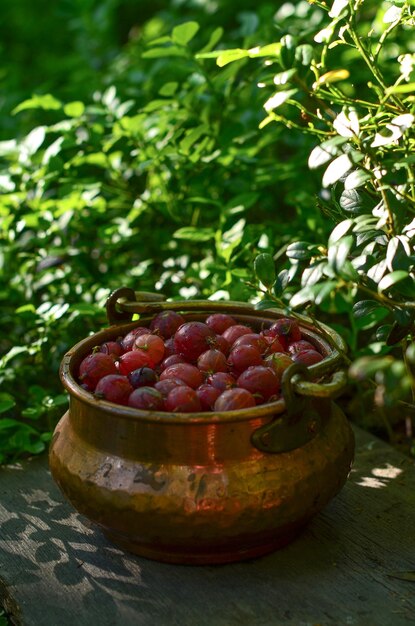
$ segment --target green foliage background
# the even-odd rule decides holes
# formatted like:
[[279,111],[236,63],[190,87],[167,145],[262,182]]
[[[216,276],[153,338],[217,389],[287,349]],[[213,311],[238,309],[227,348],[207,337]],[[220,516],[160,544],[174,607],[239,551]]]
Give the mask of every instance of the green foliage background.
[[[66,408],[57,373],[62,354],[75,342],[106,324],[102,306],[111,290],[120,286],[162,291],[171,298],[208,297],[258,302],[260,307],[276,303],[291,311],[299,307],[339,329],[351,345],[352,379],[365,386],[350,396],[354,416],[371,414],[375,389],[375,425],[391,427],[395,411],[410,420],[413,413],[413,314],[414,224],[413,128],[410,117],[414,107],[414,10],[412,2],[337,1],[328,3],[297,0],[277,5],[271,2],[174,0],[148,3],[129,0],[60,0],[54,3],[4,0],[0,36],[1,80],[0,205],[1,226],[0,327],[0,462],[45,449],[55,422]],[[258,254],[272,255],[274,270],[266,283],[258,281],[253,264]],[[393,326],[397,341],[387,343]],[[365,278],[373,266],[371,283]]]

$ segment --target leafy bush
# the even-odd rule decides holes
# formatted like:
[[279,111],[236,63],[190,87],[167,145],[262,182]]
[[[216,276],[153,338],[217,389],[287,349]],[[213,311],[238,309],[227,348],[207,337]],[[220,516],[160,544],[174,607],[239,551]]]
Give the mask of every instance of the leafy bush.
[[[316,201],[318,207],[334,226],[326,240],[293,241],[285,250],[286,262],[275,276],[270,272],[263,307],[274,301],[293,309],[306,307],[312,316],[327,314],[346,338],[352,350],[351,378],[357,381],[370,380],[375,386],[374,401],[381,410],[403,406],[409,416],[413,414],[415,394],[414,364],[415,274],[414,238],[415,191],[414,164],[415,132],[414,100],[415,56],[411,39],[415,16],[413,4],[405,1],[385,3],[337,0],[329,7],[325,2],[315,2],[322,16],[318,28],[309,33],[286,34],[277,43],[254,49],[220,50],[204,56],[215,57],[220,67],[247,57],[267,57],[260,86],[273,85],[274,91],[263,104],[267,115],[259,125],[266,130],[273,123],[315,136],[319,141],[307,158],[310,169],[323,169],[322,188]],[[284,5],[283,10],[295,11],[293,5]]]
[[[294,162],[275,168],[275,148],[259,133],[260,97],[255,87],[255,67],[248,76],[235,66],[225,72],[206,72],[205,61],[195,59],[194,52],[212,49],[223,36],[223,28],[213,28],[196,43],[199,26],[193,20],[174,26],[170,34],[163,34],[164,22],[152,20],[108,71],[114,84],[96,92],[91,102],[64,101],[51,94],[36,95],[14,107],[14,115],[23,118],[23,127],[36,118],[36,126],[20,139],[0,143],[2,197],[0,201],[3,271],[0,287],[3,314],[1,322],[2,388],[0,451],[2,458],[22,452],[34,453],[43,449],[54,423],[66,405],[56,371],[64,351],[88,333],[106,324],[101,307],[111,290],[122,285],[161,290],[171,297],[209,296],[247,300],[250,288],[244,282],[252,278],[251,258],[270,238],[264,234],[264,225],[272,234],[287,232],[289,213],[290,180],[298,174]],[[275,227],[272,214],[277,198],[283,219],[281,227]],[[245,19],[245,31],[235,36],[249,44]]]
[[[203,297],[263,300],[257,306],[277,303],[292,310],[300,307],[337,327],[351,345],[352,376],[359,380],[375,378],[377,404],[382,408],[402,404],[411,411],[413,347],[413,217],[414,207],[413,156],[413,53],[410,27],[414,17],[409,2],[383,3],[337,0],[329,7],[324,2],[286,1],[276,12],[273,3],[242,2],[236,15],[232,1],[219,3],[215,15],[201,2],[160,2],[145,17],[137,16],[135,2],[110,0],[97,4],[93,1],[66,6],[73,14],[67,82],[47,85],[16,105],[16,93],[24,93],[21,83],[8,100],[24,136],[0,142],[1,296],[0,462],[21,454],[41,452],[66,404],[56,372],[64,351],[78,340],[106,324],[101,307],[111,290],[122,285],[162,291],[172,298]],[[100,31],[88,21],[92,9],[106,13]],[[255,284],[253,260],[260,252],[265,265],[259,271],[262,285]],[[123,15],[121,32],[115,35],[114,15]]]

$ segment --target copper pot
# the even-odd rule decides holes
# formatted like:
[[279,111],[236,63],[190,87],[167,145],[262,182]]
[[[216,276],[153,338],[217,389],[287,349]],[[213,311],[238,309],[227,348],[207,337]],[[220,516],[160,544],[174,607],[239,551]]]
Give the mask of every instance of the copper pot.
[[[325,357],[323,361],[306,369],[295,365],[286,371],[283,381],[283,399],[251,409],[218,413],[175,414],[145,411],[115,405],[95,398],[80,387],[75,380],[80,362],[94,346],[127,333],[137,322],[113,326],[80,342],[65,355],[61,368],[61,379],[70,395],[70,408],[57,425],[50,448],[50,469],[55,480],[76,509],[100,527],[111,541],[131,552],[161,561],[192,564],[230,562],[259,556],[288,543],[314,514],[321,510],[342,487],[350,470],[354,448],[353,434],[345,416],[331,399],[345,386],[345,376],[340,367],[344,346],[341,338],[325,326],[317,331],[305,318],[301,324],[303,336],[316,345]],[[209,313],[222,310],[257,329],[284,315],[278,310],[258,311],[246,304],[203,301],[156,303],[137,302],[133,291],[124,289],[114,293],[108,304],[110,322],[123,321],[135,311],[140,311],[140,324],[145,324],[162,309],[179,309],[187,320],[204,320]],[[303,377],[316,379],[320,382],[310,382]],[[120,294],[130,299],[120,302]]]

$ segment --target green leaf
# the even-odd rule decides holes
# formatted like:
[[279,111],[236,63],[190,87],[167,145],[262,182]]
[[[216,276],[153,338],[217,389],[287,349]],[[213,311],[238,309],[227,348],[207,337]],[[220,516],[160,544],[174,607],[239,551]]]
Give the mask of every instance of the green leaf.
[[2,366],[4,367],[15,357],[21,354],[28,354],[29,352],[29,347],[27,346],[13,346],[0,360]]
[[301,282],[302,287],[309,286],[316,284],[322,277],[327,264],[323,261],[324,262],[320,261],[311,265],[304,270],[302,275]]
[[376,333],[376,339],[381,342],[385,343],[392,330],[392,325],[390,324],[386,324],[377,328]]
[[293,296],[290,301],[290,306],[294,308],[301,306],[313,300],[314,296],[313,288],[314,288],[318,285],[314,285],[313,287],[308,287],[310,286],[305,287],[299,291],[295,294]]
[[409,328],[413,325],[415,314],[412,310],[409,310],[405,308],[401,308],[395,307],[393,310],[393,314],[396,321],[400,326],[404,327]]
[[184,46],[191,41],[198,31],[200,27],[198,23],[194,21],[188,21],[173,28],[172,35],[172,39],[174,43]]
[[281,86],[287,84],[293,76],[297,73],[297,69],[293,68],[282,72],[278,73],[274,76],[273,81],[275,85]]
[[295,51],[295,60],[304,66],[308,67],[312,60],[314,55],[314,51],[313,47],[309,44],[300,44]]
[[274,293],[276,297],[280,297],[283,293],[290,281],[290,275],[288,270],[284,269],[279,272],[276,279],[273,289]]
[[362,194],[355,189],[349,189],[342,192],[339,202],[342,209],[347,212],[354,214],[363,214],[368,213],[368,210],[372,210],[373,206],[365,195]]
[[408,272],[401,270],[397,270],[383,277],[379,283],[378,288],[379,293],[380,293],[390,288],[395,285],[399,282],[403,280],[408,278],[409,276]]
[[183,227],[174,232],[173,236],[177,239],[199,242],[205,241],[209,241],[215,237],[215,230],[211,228]]
[[217,57],[217,64],[219,67],[223,67],[230,63],[240,60],[249,56],[248,50],[237,48],[239,49],[231,49],[224,51],[220,51],[220,53]]
[[171,81],[173,82],[168,82],[163,85],[159,91],[159,94],[163,96],[173,96],[176,92],[179,85],[179,83],[177,82]]
[[347,260],[347,258],[354,242],[353,236],[349,236],[347,237],[343,237],[335,243],[329,244],[328,255],[328,260],[330,265],[337,274],[341,274]]
[[[390,312],[387,308],[380,306],[367,315],[360,317],[355,317],[355,322],[354,326],[358,331],[367,330],[379,327],[380,322],[390,315]],[[382,346],[383,351],[387,350],[386,346]]]
[[298,92],[297,88],[284,91],[280,91],[276,93],[267,100],[264,105],[264,109],[269,112],[277,108]]
[[185,136],[180,142],[180,148],[185,154],[189,154],[190,149],[201,137],[209,131],[209,127],[206,123],[186,131]]
[[412,364],[415,364],[415,341],[408,346],[408,347],[406,351],[406,357],[408,361]]
[[235,250],[240,244],[243,238],[246,224],[246,220],[242,218],[236,222],[226,231],[222,232],[218,230],[215,236],[216,242],[216,249],[219,256],[228,264]]
[[24,110],[32,109],[53,110],[57,110],[61,109],[62,105],[61,101],[60,101],[50,94],[46,94],[42,95],[35,95],[31,98],[22,102],[13,109],[12,114],[14,115]]
[[374,265],[367,271],[367,275],[374,283],[379,284],[387,269],[386,259],[383,259]]
[[339,17],[346,8],[348,8],[349,4],[349,0],[334,0],[332,7],[329,13],[329,17],[336,18],[334,17]]
[[255,309],[260,310],[276,308],[277,306],[276,302],[270,299],[266,298],[255,304]]
[[[406,323],[403,325],[396,321],[395,321],[392,326],[391,330],[386,339],[386,346],[392,346],[398,343],[404,339],[409,337],[413,328],[413,323]],[[395,309],[394,314],[395,319],[397,317]],[[403,313],[403,311],[401,310],[398,312]]]
[[345,180],[344,185],[346,190],[351,190],[357,188],[361,186],[368,181],[372,179],[372,174],[361,169],[359,169],[350,173]]
[[186,51],[182,48],[177,46],[171,45],[172,46],[160,47],[152,48],[143,52],[141,56],[144,58],[152,58],[175,57],[182,57],[186,55]]
[[16,314],[21,315],[31,314],[36,315],[36,310],[33,304],[29,304],[23,305],[17,308],[15,311]]
[[335,227],[330,235],[329,240],[329,245],[331,245],[339,240],[347,234],[354,225],[354,221],[351,219],[346,219],[341,222]]
[[6,412],[15,406],[16,406],[16,403],[12,395],[9,394],[4,392],[0,392],[0,413]]
[[317,89],[322,85],[326,85],[335,82],[341,81],[346,79],[350,77],[350,72],[346,69],[337,69],[335,70],[331,70],[327,72],[318,78],[313,85],[313,89]]
[[29,155],[35,154],[42,144],[44,142],[46,134],[45,127],[40,126],[33,129],[24,139],[22,143],[24,147],[27,151]]
[[286,254],[288,258],[299,260],[306,260],[312,258],[318,250],[318,248],[316,245],[305,242],[296,242],[291,244],[287,247]]
[[388,95],[390,94],[397,93],[411,93],[415,92],[415,82],[410,82],[412,83],[402,84],[398,85],[387,88],[385,93]]
[[82,116],[85,110],[85,106],[83,102],[79,101],[74,101],[69,103],[64,106],[64,113],[69,117],[77,118]]
[[387,10],[384,15],[383,20],[384,23],[392,23],[399,20],[401,17],[403,8],[398,7],[394,5],[391,5]]
[[17,141],[13,139],[14,140],[0,141],[0,155],[3,156],[7,156],[14,155],[16,154],[18,149],[17,145]]
[[327,188],[328,187],[336,182],[346,174],[354,165],[349,156],[349,154],[342,154],[334,159],[327,168],[323,176],[322,183],[323,187]]
[[[314,295],[314,302],[319,306],[330,296],[335,292],[337,285],[337,281],[326,281],[315,286],[312,288],[317,290]],[[316,289],[318,286],[318,290]]]
[[363,300],[354,304],[353,309],[353,315],[357,318],[361,318],[369,315],[375,310],[383,306],[380,303],[374,300]]
[[337,136],[324,142],[320,145],[314,148],[310,154],[308,161],[308,165],[311,169],[315,169],[326,163],[336,156],[340,153],[340,147],[348,141],[347,138]]
[[58,394],[50,399],[49,406],[53,407],[57,407],[66,406],[68,403],[69,399],[67,395],[65,394]]
[[9,418],[1,418],[0,421],[0,431],[4,431],[12,429],[16,429],[17,430],[21,428],[22,428],[23,424],[17,420]]
[[199,54],[196,55],[196,58],[207,58],[203,56],[203,54],[209,52],[215,47],[222,37],[224,33],[224,29],[221,27],[217,27],[212,33],[206,46],[200,50]]
[[281,45],[278,41],[277,43],[268,44],[264,46],[252,48],[248,50],[248,56],[251,58],[263,57],[268,56],[278,57],[281,49]]
[[45,151],[42,158],[42,164],[47,165],[52,158],[57,156],[61,150],[65,137],[60,136],[53,142],[48,147]]
[[37,419],[44,414],[45,410],[43,407],[29,407],[21,411],[22,418],[37,420],[35,419]]
[[400,270],[408,271],[413,264],[413,258],[411,255],[411,249],[409,243],[408,238],[403,236],[397,236],[391,238],[387,246],[386,259],[389,271]]
[[389,368],[393,362],[393,358],[389,356],[378,358],[380,357],[373,357],[365,356],[358,359],[352,364],[349,370],[349,375],[353,380],[362,381],[372,377],[379,371]]
[[258,255],[255,259],[254,264],[254,269],[257,276],[260,281],[265,287],[270,288],[274,284],[276,276],[275,271],[275,266],[273,258],[270,254],[264,253]]

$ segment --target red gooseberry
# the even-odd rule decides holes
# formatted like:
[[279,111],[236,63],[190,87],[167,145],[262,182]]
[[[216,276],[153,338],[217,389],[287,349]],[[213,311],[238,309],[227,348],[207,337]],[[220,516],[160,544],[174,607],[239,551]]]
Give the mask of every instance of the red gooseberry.
[[128,399],[133,389],[127,377],[116,374],[110,374],[100,379],[95,390],[95,396],[101,399],[121,405],[128,405]]
[[229,373],[222,372],[218,372],[207,377],[206,383],[222,391],[236,386],[236,381],[234,377]]
[[230,327],[222,333],[227,342],[228,342],[231,347],[235,341],[240,337],[245,334],[252,334],[252,329],[244,325],[239,325],[237,324]]
[[165,349],[164,342],[161,338],[156,335],[150,334],[140,336],[135,340],[133,349],[137,351],[143,351],[147,353],[151,360],[154,366],[162,361],[164,354]]
[[167,310],[158,314],[152,321],[150,327],[151,331],[159,335],[165,339],[171,338],[175,333],[180,326],[186,322],[182,315],[174,311]]
[[217,335],[212,343],[212,347],[220,351],[227,356],[228,355],[230,350],[230,346],[227,340],[221,335]]
[[212,374],[216,372],[227,372],[229,368],[227,362],[226,357],[220,350],[212,349],[205,352],[200,355],[197,362],[197,366],[200,370],[209,374]]
[[128,401],[128,406],[139,409],[150,410],[164,410],[164,400],[161,393],[153,387],[144,386],[136,389],[130,394]]
[[178,386],[170,391],[165,401],[165,407],[166,411],[188,413],[201,411],[202,409],[200,401],[196,391],[186,386]]
[[287,368],[294,363],[291,357],[283,352],[279,353],[273,353],[265,359],[265,365],[273,370],[277,377],[279,381],[281,381],[282,375]]
[[206,320],[206,324],[217,334],[220,335],[226,330],[230,327],[236,324],[236,321],[230,315],[218,313],[210,315]]
[[314,345],[309,342],[305,340],[301,340],[292,343],[288,345],[288,352],[291,354],[298,352],[300,352],[306,350],[311,350],[316,351],[316,349]]
[[238,387],[245,389],[251,393],[255,398],[257,404],[261,404],[269,400],[274,396],[276,396],[280,389],[280,384],[277,376],[271,368],[260,366],[253,366],[248,368],[237,378],[237,383]]
[[198,357],[204,352],[209,349],[216,335],[214,331],[205,324],[201,322],[194,321],[183,324],[177,331],[174,338],[175,351],[187,361],[192,362],[196,362]]
[[79,380],[82,384],[87,386],[88,390],[93,391],[100,379],[109,374],[118,374],[114,360],[112,356],[101,352],[96,352],[85,357],[81,363],[79,369]]
[[228,363],[231,369],[232,373],[238,375],[250,366],[255,365],[261,365],[263,362],[259,349],[251,345],[241,345],[232,349],[228,358]]
[[214,406],[214,411],[226,411],[235,410],[253,407],[255,406],[255,398],[249,391],[239,388],[234,388],[223,391],[221,395],[216,399]]
[[121,341],[121,345],[125,353],[132,350],[135,340],[138,336],[148,334],[151,332],[149,328],[140,326],[134,329],[127,334]]
[[199,398],[201,405],[203,411],[210,411],[212,410],[216,400],[221,393],[223,393],[219,389],[207,384],[203,384],[195,390]]
[[185,363],[185,360],[180,355],[176,354],[172,354],[166,358],[162,361],[159,367],[160,371],[162,371],[168,367],[179,363]]
[[126,375],[135,370],[141,367],[146,366],[152,368],[154,364],[148,353],[140,350],[135,350],[124,353],[120,358],[118,364],[120,374]]
[[234,343],[232,347],[232,350],[239,346],[244,345],[248,345],[253,346],[258,349],[261,354],[262,354],[267,350],[269,345],[265,337],[255,333],[248,333],[239,337]]
[[115,359],[123,354],[124,351],[120,343],[115,341],[111,341],[103,343],[99,347],[99,351],[105,354],[112,355]]
[[160,380],[156,383],[155,382],[154,388],[158,390],[163,396],[163,397],[167,397],[168,393],[174,388],[178,386],[187,386],[183,380],[176,378],[168,378],[170,379]]
[[128,375],[128,379],[130,383],[134,389],[144,386],[153,386],[158,380],[157,374],[152,368],[146,367],[142,367],[132,371]]
[[182,380],[191,388],[195,389],[202,384],[203,380],[203,376],[200,370],[195,366],[188,363],[178,363],[168,367],[162,372],[160,376],[160,380],[163,380],[171,378],[177,378]]
[[324,357],[318,352],[315,350],[306,350],[292,354],[292,358],[295,363],[299,363],[308,366],[315,364],[323,360]]
[[270,335],[277,336],[279,340],[285,349],[287,348],[288,344],[297,341],[301,340],[301,331],[297,321],[289,318],[281,318],[271,325],[271,326],[265,334]]

